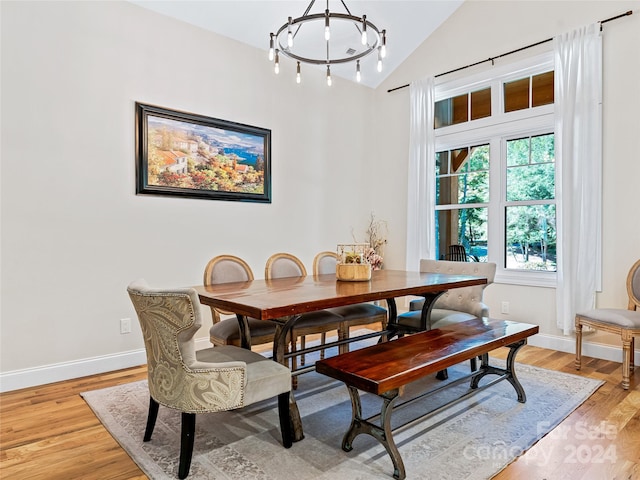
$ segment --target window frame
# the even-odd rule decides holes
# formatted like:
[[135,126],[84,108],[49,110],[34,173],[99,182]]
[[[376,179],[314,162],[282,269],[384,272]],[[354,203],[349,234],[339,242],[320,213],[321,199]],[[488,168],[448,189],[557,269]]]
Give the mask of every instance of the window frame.
[[[488,261],[495,261],[497,265],[495,283],[548,287],[555,287],[557,282],[557,272],[513,269],[506,269],[504,265],[506,226],[505,214],[507,205],[511,203],[506,201],[506,156],[507,140],[525,136],[555,133],[554,105],[552,104],[504,113],[503,84],[523,77],[536,75],[554,69],[553,52],[548,52],[516,63],[493,68],[489,71],[448,81],[436,82],[434,98],[434,102],[485,88],[491,87],[491,116],[448,126],[434,129],[435,152],[489,143],[490,153],[489,180],[488,225],[487,237],[488,249]],[[545,203],[552,203],[556,205],[556,213],[561,209],[558,197],[558,179],[556,174],[555,197],[552,202],[534,200],[534,204]],[[464,204],[456,207],[473,208],[477,204]],[[435,205],[434,213],[445,208]],[[557,232],[557,242],[561,241],[560,232]]]

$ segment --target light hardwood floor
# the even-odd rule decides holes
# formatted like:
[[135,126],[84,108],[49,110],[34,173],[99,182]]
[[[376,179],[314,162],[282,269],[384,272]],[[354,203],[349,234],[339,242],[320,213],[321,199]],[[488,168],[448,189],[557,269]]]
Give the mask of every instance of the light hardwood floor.
[[[11,392],[0,395],[0,479],[143,479],[147,478],[99,422],[78,393],[146,378],[146,366],[124,370]],[[631,379],[631,389],[625,392],[620,386],[621,364],[584,357],[582,371],[575,372],[574,355],[527,346],[519,352],[518,361],[546,368],[605,380],[605,384],[554,430],[494,478],[498,480],[515,479],[566,479],[571,480],[640,479],[640,368]],[[496,357],[506,358],[506,348],[494,352]]]

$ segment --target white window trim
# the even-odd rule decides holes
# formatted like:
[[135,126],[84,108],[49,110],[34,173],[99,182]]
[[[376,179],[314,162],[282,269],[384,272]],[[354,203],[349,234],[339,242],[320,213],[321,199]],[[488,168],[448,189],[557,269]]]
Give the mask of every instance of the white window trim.
[[[488,71],[447,82],[436,83],[435,92],[435,101],[490,87],[492,91],[492,116],[490,117],[440,128],[435,130],[435,152],[475,145],[489,144],[491,150],[490,181],[500,178],[501,185],[497,189],[490,185],[489,218],[494,222],[498,219],[498,225],[490,223],[488,234],[488,256],[497,263],[495,283],[555,288],[557,281],[556,272],[550,272],[508,269],[504,268],[502,260],[505,250],[503,234],[505,227],[503,214],[506,202],[502,193],[506,187],[506,169],[502,162],[493,160],[506,158],[506,141],[519,135],[533,135],[554,132],[554,106],[550,105],[506,113],[499,113],[504,111],[501,87],[502,83],[554,69],[553,51],[512,64],[496,67]],[[502,199],[498,202],[493,201],[495,195],[500,195]],[[463,208],[471,208],[469,204]]]

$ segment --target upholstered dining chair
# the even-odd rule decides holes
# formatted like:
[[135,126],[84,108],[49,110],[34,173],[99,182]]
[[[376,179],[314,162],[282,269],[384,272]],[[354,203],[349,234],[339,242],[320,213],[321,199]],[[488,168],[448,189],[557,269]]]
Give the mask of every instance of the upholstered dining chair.
[[[483,290],[495,280],[496,264],[492,262],[468,262],[421,259],[420,264],[420,271],[427,273],[456,274],[487,277],[487,284],[477,286],[457,288],[448,291],[438,298],[433,305],[427,329],[437,328],[479,317],[489,317],[489,307],[483,303]],[[401,332],[403,325],[409,332],[419,330],[424,300],[414,300],[410,302],[410,311],[398,315],[398,323]],[[474,357],[471,361],[471,370],[475,372],[478,363]],[[438,374],[437,378],[444,379],[448,377],[447,371],[444,370]]]
[[229,345],[195,351],[194,336],[202,325],[197,292],[192,289],[151,289],[144,280],[138,280],[128,285],[128,292],[137,314],[142,331],[147,356],[150,402],[144,441],[150,441],[154,428],[160,404],[182,412],[182,421],[178,477],[183,480],[189,473],[195,436],[195,415],[199,413],[218,412],[236,409],[277,396],[283,445],[288,449],[292,444],[291,420],[289,410],[289,398],[291,387],[291,373],[288,368],[247,349]]
[[[387,328],[387,324],[388,318],[386,309],[371,303],[361,303],[326,309],[339,315],[345,320],[346,330],[344,336],[349,338],[349,330],[351,327],[375,324],[380,323],[383,330]],[[313,275],[331,274],[335,274],[338,260],[338,253],[330,251],[324,251],[319,253],[314,257],[313,266]],[[345,344],[344,350],[348,351],[349,344]]]
[[[441,327],[449,324],[469,320],[476,317],[489,317],[489,307],[483,303],[483,294],[486,287],[493,283],[495,278],[496,264],[492,262],[468,262],[422,259],[420,263],[420,271],[427,273],[456,274],[487,277],[487,284],[477,286],[458,288],[453,289],[445,293],[435,301],[431,314],[428,329]],[[412,329],[417,329],[420,324],[422,307],[425,300],[412,300],[409,305],[410,311],[398,315],[398,325],[406,325]]]
[[[234,282],[244,282],[254,280],[254,275],[248,264],[239,257],[231,255],[220,255],[213,258],[207,263],[204,273],[204,285],[210,285]],[[237,318],[222,318],[221,315],[232,315],[234,312],[229,312],[210,306],[213,324],[209,331],[210,335],[210,340],[213,345],[230,345],[241,346],[240,328]],[[252,346],[269,343],[273,341],[276,329],[276,323],[247,317],[249,332]]]
[[[305,349],[305,335],[321,334],[321,344],[325,344],[327,332],[336,330],[339,339],[345,339],[346,329],[343,318],[339,315],[326,310],[304,313],[291,330],[292,338],[291,354],[295,352],[298,337],[300,341],[301,349]],[[276,253],[268,258],[265,267],[265,280],[288,277],[307,277],[307,271],[302,261],[294,255],[287,253]],[[291,357],[293,371],[297,368],[297,359],[295,355]],[[320,356],[324,359],[324,350],[320,350]],[[294,389],[297,385],[297,377],[294,377]],[[301,356],[301,366],[305,361],[304,356]]]
[[576,356],[575,365],[578,371],[581,367],[582,330],[584,326],[616,334],[621,336],[623,350],[622,375],[622,388],[628,391],[630,384],[630,377],[633,373],[634,367],[634,336],[640,336],[640,260],[637,260],[631,268],[627,276],[626,286],[628,297],[628,309],[612,308],[601,308],[577,313],[575,318],[576,336]]

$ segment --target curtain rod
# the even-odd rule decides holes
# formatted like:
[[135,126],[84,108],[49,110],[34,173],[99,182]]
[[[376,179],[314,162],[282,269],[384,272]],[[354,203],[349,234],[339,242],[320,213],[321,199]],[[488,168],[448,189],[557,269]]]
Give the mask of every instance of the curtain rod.
[[[495,56],[470,64],[442,73],[435,75],[435,78],[456,72],[490,61],[493,65],[494,60],[534,47],[552,41],[554,38],[549,38],[544,40]],[[608,22],[619,19],[626,16],[632,15],[634,11],[630,10],[623,13],[606,19],[599,22],[601,25]],[[410,86],[410,84],[404,85],[387,90],[387,94],[397,90],[403,89]]]

